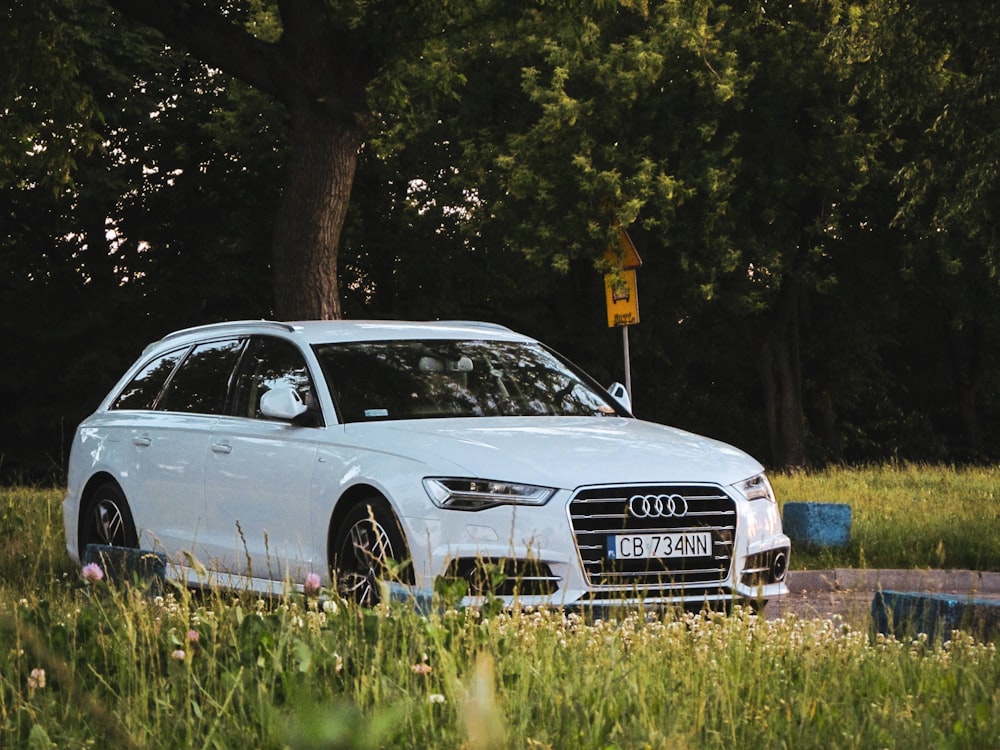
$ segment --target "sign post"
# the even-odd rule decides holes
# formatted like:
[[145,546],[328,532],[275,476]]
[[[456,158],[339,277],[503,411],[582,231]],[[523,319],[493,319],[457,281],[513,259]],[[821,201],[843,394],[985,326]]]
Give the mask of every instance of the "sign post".
[[625,387],[631,401],[632,393],[628,331],[629,326],[639,323],[636,270],[642,262],[626,231],[622,230],[619,235],[618,247],[609,247],[604,258],[615,270],[605,274],[605,286],[608,327],[622,327],[625,371]]

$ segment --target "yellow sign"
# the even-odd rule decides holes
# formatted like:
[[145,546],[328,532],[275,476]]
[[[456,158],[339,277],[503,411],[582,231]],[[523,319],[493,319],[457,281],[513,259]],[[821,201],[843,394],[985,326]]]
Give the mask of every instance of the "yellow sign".
[[605,283],[608,323],[608,327],[618,327],[632,325],[639,323],[636,275],[636,271],[631,269],[620,271],[614,274],[605,274]]
[[605,254],[605,261],[614,266],[619,268],[632,270],[637,268],[643,263],[635,248],[627,231],[623,230],[619,234],[619,238],[618,246],[609,246]]

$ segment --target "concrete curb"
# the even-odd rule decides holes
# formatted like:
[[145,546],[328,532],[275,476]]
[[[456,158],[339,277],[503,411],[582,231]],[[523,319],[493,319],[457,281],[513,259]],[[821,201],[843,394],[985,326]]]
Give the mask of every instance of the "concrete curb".
[[900,591],[919,591],[931,593],[948,593],[1000,599],[1000,572],[960,570],[936,570],[884,569],[874,570],[839,568],[825,570],[789,571],[787,583],[791,593],[846,591],[874,592],[887,590]]

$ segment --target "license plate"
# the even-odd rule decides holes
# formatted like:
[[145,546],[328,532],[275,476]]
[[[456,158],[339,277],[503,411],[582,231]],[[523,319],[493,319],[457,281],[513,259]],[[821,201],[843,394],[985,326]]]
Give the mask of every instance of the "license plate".
[[711,532],[694,532],[689,533],[636,534],[630,535],[612,535],[607,537],[606,546],[607,559],[614,560],[679,558],[686,557],[706,557],[711,554]]

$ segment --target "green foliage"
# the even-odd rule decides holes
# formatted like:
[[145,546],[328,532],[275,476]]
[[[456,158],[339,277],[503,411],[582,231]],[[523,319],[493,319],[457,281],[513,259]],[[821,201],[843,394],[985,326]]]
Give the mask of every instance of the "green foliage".
[[265,317],[273,307],[267,277],[270,225],[276,198],[274,152],[281,139],[282,119],[256,97],[166,46],[159,36],[127,25],[92,5],[75,7],[73,39],[87,41],[84,51],[69,45],[60,54],[76,54],[75,83],[89,91],[101,109],[101,118],[89,123],[103,148],[76,153],[72,182],[59,179],[57,192],[50,189],[56,176],[46,159],[30,158],[0,175],[4,231],[0,233],[0,326],[5,366],[0,383],[12,404],[3,417],[6,434],[18,435],[0,448],[0,466],[33,479],[59,477],[65,468],[64,440],[146,343],[172,329],[215,318]]
[[957,6],[932,0],[904,4],[888,1],[873,4],[867,15],[870,26],[861,31],[872,39],[870,56],[859,73],[860,86],[868,97],[874,114],[889,128],[884,159],[892,174],[897,203],[892,222],[903,233],[901,266],[906,294],[913,302],[910,335],[931,328],[947,357],[947,363],[933,358],[926,382],[915,383],[922,397],[934,399],[942,381],[949,384],[960,407],[950,419],[959,425],[972,454],[982,454],[989,441],[989,420],[983,418],[983,405],[1000,392],[995,354],[1000,338],[997,274],[1000,252],[993,208],[1000,197],[1000,172],[997,168],[997,132],[991,124],[1000,113],[994,93],[1000,80],[994,9],[990,3],[972,2]]
[[[897,458],[934,461],[988,461],[1000,453],[1000,299],[994,210],[997,200],[997,18],[991,3],[881,0],[772,3],[648,2],[329,2],[286,20],[272,0],[143,4],[149,9],[224,11],[226,25],[249,33],[261,54],[276,55],[282,33],[335,34],[339,43],[318,45],[337,71],[358,72],[336,55],[365,62],[356,98],[314,88],[326,63],[263,66],[292,79],[279,93],[340,102],[366,130],[338,261],[343,310],[350,317],[488,318],[545,339],[605,381],[622,380],[619,332],[605,327],[600,273],[607,244],[626,226],[645,263],[639,273],[642,323],[631,330],[634,394],[638,415],[727,439],[776,466]],[[236,81],[99,3],[9,1],[0,15],[5,64],[0,79],[0,314],[1,386],[8,399],[0,464],[6,480],[59,477],[70,432],[144,344],[167,330],[222,318],[269,317],[278,308],[271,282],[274,238],[297,246],[302,223],[276,224],[292,142],[289,111],[261,87]]]
[[517,40],[508,46],[519,61],[524,101],[495,160],[502,173],[503,194],[492,203],[508,223],[508,233],[520,250],[565,272],[573,259],[599,260],[621,226],[627,227],[640,220],[645,228],[669,228],[678,208],[705,187],[704,176],[709,174],[705,200],[719,199],[728,147],[726,136],[718,137],[718,118],[722,108],[743,82],[734,54],[719,38],[724,10],[715,11],[708,3],[664,3],[649,11],[596,4],[585,13],[570,7],[554,19],[540,13],[527,13],[516,26]]
[[4,52],[4,69],[0,77],[0,166],[0,189],[27,186],[26,171],[52,192],[57,193],[73,182],[74,172],[81,158],[85,158],[102,145],[98,132],[102,119],[99,101],[79,76],[93,50],[93,42],[86,29],[78,25],[87,12],[72,0],[41,0],[35,3],[10,0],[0,11],[0,45]]

